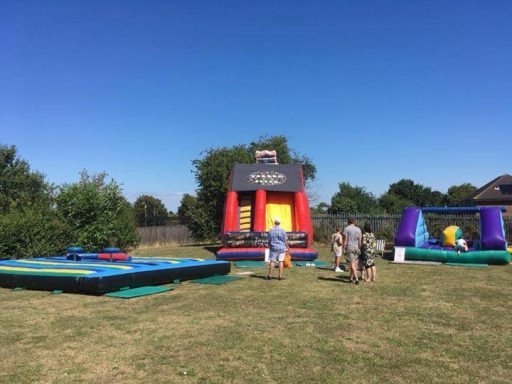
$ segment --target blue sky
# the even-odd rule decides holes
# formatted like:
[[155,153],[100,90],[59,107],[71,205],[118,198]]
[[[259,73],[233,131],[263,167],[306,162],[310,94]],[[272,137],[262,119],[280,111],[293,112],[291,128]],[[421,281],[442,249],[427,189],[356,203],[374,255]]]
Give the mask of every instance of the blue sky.
[[286,134],[292,147],[314,160],[319,172],[310,190],[327,203],[341,181],[363,186],[377,195],[385,191],[390,183],[406,177],[444,192],[451,185],[468,181],[479,186],[500,174],[511,173],[512,131],[512,3],[508,1],[255,1],[4,1],[0,8],[0,143],[17,145],[21,156],[54,183],[73,182],[84,167],[91,172],[105,171],[122,184],[129,200],[145,192],[161,198],[171,210],[176,210],[183,192],[193,193],[196,188],[191,163],[204,149],[250,142],[262,135]]

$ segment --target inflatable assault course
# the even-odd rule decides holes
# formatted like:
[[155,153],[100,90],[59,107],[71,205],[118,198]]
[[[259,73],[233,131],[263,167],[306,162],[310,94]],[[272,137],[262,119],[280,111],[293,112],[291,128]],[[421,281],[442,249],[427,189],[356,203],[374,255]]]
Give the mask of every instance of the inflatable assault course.
[[213,260],[170,258],[136,257],[126,255],[116,248],[105,249],[103,253],[85,253],[80,247],[70,247],[67,254],[63,256],[0,261],[0,286],[8,288],[19,288],[39,290],[60,290],[67,292],[94,294],[102,294],[130,288],[171,283],[176,280],[182,281],[186,280],[226,274],[230,272],[230,263],[226,262]]
[[268,240],[268,232],[274,225],[273,220],[274,216],[280,218],[282,228],[287,232],[292,259],[297,260],[315,260],[319,254],[311,247],[313,236],[313,231],[310,217],[308,200],[304,188],[304,181],[301,164],[289,164],[283,165],[277,164],[276,151],[257,151],[256,156],[256,164],[235,164],[232,169],[225,203],[222,230],[223,247],[217,253],[217,259],[230,260],[264,260],[265,251]]
[[[395,238],[395,261],[398,253],[401,253],[405,260],[433,261],[440,262],[473,264],[505,264],[510,263],[510,255],[507,249],[507,242],[505,237],[504,222],[502,216],[502,209],[498,207],[471,207],[449,208],[433,207],[425,208],[409,207],[404,209],[398,231]],[[462,231],[456,226],[450,226],[445,229],[440,239],[431,239],[423,213],[444,214],[466,214],[471,213],[479,215],[480,228],[479,239],[468,242],[468,249],[457,252],[455,248],[456,241],[463,237]]]

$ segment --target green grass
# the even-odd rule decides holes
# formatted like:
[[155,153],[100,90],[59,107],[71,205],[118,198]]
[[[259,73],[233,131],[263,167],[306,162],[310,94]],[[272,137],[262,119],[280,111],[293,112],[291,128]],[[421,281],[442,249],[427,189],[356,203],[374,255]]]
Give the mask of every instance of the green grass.
[[[47,292],[0,290],[1,312],[0,383],[79,383],[104,382],[127,383],[302,383],[306,382],[409,383],[510,383],[512,368],[512,331],[511,312],[512,277],[510,265],[483,269],[436,266],[394,265],[379,259],[377,283],[347,284],[330,271],[305,267],[285,271],[286,280],[280,282],[251,277],[220,286],[183,283],[171,292],[128,300],[70,294],[52,295]],[[174,247],[134,251],[137,255],[213,258],[212,247]],[[328,248],[320,248],[321,260],[330,261]],[[256,276],[264,276],[265,269],[255,267]],[[232,272],[249,270],[232,268]]]

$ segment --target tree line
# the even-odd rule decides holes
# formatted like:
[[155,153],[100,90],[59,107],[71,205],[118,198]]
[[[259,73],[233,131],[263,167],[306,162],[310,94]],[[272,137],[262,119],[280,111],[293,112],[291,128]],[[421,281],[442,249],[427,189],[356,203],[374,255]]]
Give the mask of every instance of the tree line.
[[[97,251],[107,246],[117,246],[124,249],[136,246],[139,240],[136,226],[159,226],[178,221],[187,226],[196,240],[217,240],[221,229],[224,203],[228,187],[231,168],[234,163],[253,163],[256,150],[273,149],[277,151],[280,165],[301,162],[306,185],[316,177],[316,167],[311,159],[291,148],[286,136],[265,136],[246,144],[206,149],[200,158],[192,161],[193,172],[197,185],[196,195],[186,194],[182,198],[177,213],[169,212],[160,199],[149,195],[141,195],[132,205],[126,200],[119,184],[105,173],[92,175],[82,170],[78,182],[56,185],[48,182],[42,173],[32,170],[27,162],[19,157],[15,146],[0,145],[0,257],[13,257],[60,254],[70,245],[79,245],[90,251]],[[408,179],[404,179],[390,185],[387,191],[381,196],[377,197],[362,187],[343,182],[339,183],[339,190],[332,196],[330,204],[322,203],[311,209],[313,213],[400,213],[405,206],[463,205],[466,197],[477,188],[468,183],[451,186],[446,194],[431,189]]]
[[451,186],[445,194],[441,192],[414,182],[412,179],[402,179],[397,182],[390,184],[386,192],[378,197],[366,190],[366,188],[358,186],[353,186],[348,182],[343,182],[339,183],[339,190],[332,196],[330,205],[326,203],[321,203],[312,209],[312,213],[364,213],[375,214],[379,213],[396,214],[401,213],[406,206],[461,206],[470,204],[467,199],[477,188],[469,182]]
[[0,257],[8,258],[62,254],[67,246],[78,245],[89,251],[98,251],[109,245],[125,248],[135,246],[138,241],[132,206],[123,195],[120,186],[113,180],[108,180],[105,173],[91,175],[86,171],[82,171],[77,182],[58,186],[48,182],[42,173],[32,170],[27,162],[19,157],[15,146],[0,145]]
[[[244,163],[254,163],[254,154],[256,150],[269,149],[275,149],[278,154],[278,160],[280,164],[288,164],[301,161],[306,187],[308,182],[314,180],[316,175],[316,166],[309,157],[299,154],[289,146],[288,139],[284,136],[262,137],[248,144],[209,149],[203,153],[202,159],[193,160],[193,172],[198,186],[195,195],[185,194],[182,199],[178,211],[179,220],[190,229],[194,237],[199,240],[210,240],[217,239],[221,230],[224,203],[228,187],[231,168],[235,162]],[[363,187],[353,186],[348,182],[339,182],[339,190],[332,196],[330,204],[323,202],[312,208],[312,213],[365,213],[369,214],[378,213],[401,213],[405,206],[451,206],[465,204],[465,198],[477,188],[469,183],[451,186],[446,194],[414,182],[409,179],[403,179],[390,185],[387,191],[381,196],[377,197]]]

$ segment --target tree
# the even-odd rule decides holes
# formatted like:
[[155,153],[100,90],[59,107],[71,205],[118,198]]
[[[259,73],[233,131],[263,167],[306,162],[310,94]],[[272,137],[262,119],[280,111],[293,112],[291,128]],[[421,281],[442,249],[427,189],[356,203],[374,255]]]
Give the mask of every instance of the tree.
[[332,213],[356,213],[360,212],[369,213],[375,213],[379,211],[377,200],[373,194],[367,191],[364,187],[354,186],[347,182],[339,183],[339,191],[332,196],[329,212]]
[[330,207],[327,203],[323,202],[321,202],[315,207],[311,207],[310,210],[311,214],[324,214],[328,212]]
[[60,189],[56,198],[57,210],[60,219],[71,232],[70,239],[72,243],[83,247],[89,251],[98,251],[107,246],[116,246],[122,248],[128,248],[137,244],[138,240],[132,207],[123,195],[120,187],[115,181],[105,182],[106,174],[90,175],[84,171],[79,182],[72,184],[64,184]]
[[403,209],[406,207],[415,205],[410,201],[391,193],[384,193],[379,199],[379,205],[386,213],[391,214],[397,214],[402,213]]
[[[184,211],[188,212],[185,220],[194,237],[200,240],[217,238],[220,232],[223,215],[223,208],[228,186],[231,168],[235,162],[244,163],[254,163],[255,150],[277,150],[278,161],[282,164],[287,164],[300,161],[302,164],[305,181],[313,180],[316,174],[316,167],[308,157],[300,155],[288,146],[288,139],[284,136],[273,136],[269,137],[263,137],[246,145],[242,144],[230,147],[212,148],[205,151],[202,159],[193,160],[195,178],[198,186],[196,201],[191,211],[192,205]],[[190,197],[187,197],[187,203],[191,203]]]
[[43,210],[47,210],[51,207],[53,186],[45,181],[44,176],[40,173],[31,170],[28,162],[18,157],[17,151],[15,146],[0,145],[0,214],[4,214],[12,211]]
[[192,220],[193,222],[193,216],[195,215],[197,208],[197,197],[185,193],[182,197],[179,208],[177,213],[179,218],[180,223],[184,225],[189,225]]
[[412,202],[415,206],[441,206],[445,205],[446,198],[445,195],[438,191],[432,191],[432,189],[416,183],[410,179],[403,179],[390,185],[387,194],[392,194],[402,199],[403,200]]
[[52,207],[54,187],[46,181],[44,176],[40,173],[32,170],[27,162],[19,157],[15,146],[0,145],[0,258],[5,257],[17,258],[38,255],[44,256],[57,254],[63,251],[67,243],[69,231],[58,219]]
[[152,196],[148,195],[140,195],[136,200],[133,207],[134,211],[135,219],[139,227],[140,226],[161,226],[166,224],[169,218],[169,213],[161,200]]
[[464,205],[468,203],[464,200],[466,200],[473,192],[477,190],[477,187],[476,187],[470,183],[463,183],[463,184],[451,186],[447,192],[447,204],[450,206]]

